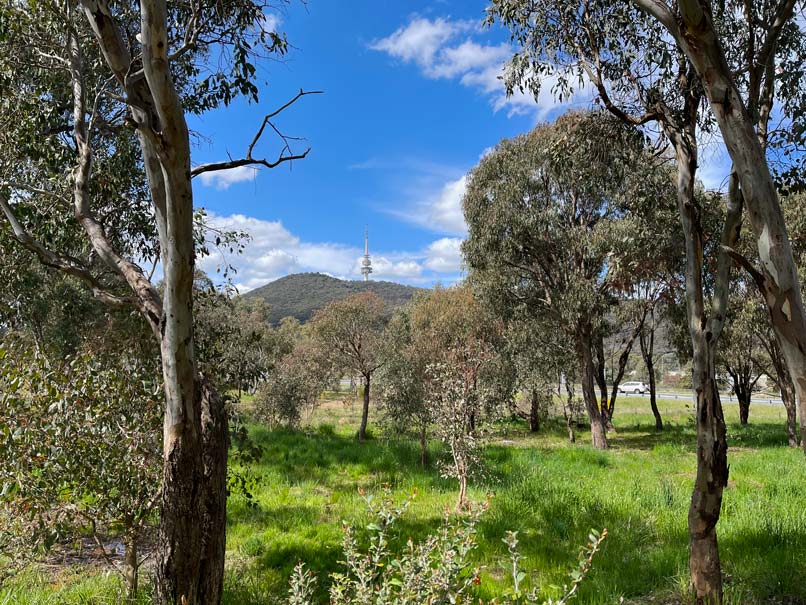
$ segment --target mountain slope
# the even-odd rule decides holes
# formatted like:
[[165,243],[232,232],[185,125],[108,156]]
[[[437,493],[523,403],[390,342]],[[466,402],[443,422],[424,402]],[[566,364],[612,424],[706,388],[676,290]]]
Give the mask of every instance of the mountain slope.
[[320,273],[303,273],[286,276],[247,293],[245,297],[260,297],[270,305],[270,322],[277,323],[284,317],[292,316],[303,322],[309,320],[318,309],[335,300],[339,300],[360,292],[371,291],[382,297],[390,308],[398,307],[404,305],[422,289],[386,281],[348,281],[337,279]]

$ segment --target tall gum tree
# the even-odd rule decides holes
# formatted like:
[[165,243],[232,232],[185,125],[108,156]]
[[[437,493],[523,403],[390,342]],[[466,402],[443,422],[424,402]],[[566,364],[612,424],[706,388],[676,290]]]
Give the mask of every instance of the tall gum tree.
[[[725,318],[730,265],[745,203],[760,247],[782,277],[766,296],[772,315],[790,313],[781,327],[789,331],[801,324],[799,300],[791,300],[792,269],[786,236],[762,149],[775,93],[775,57],[797,56],[803,38],[786,31],[795,2],[787,0],[752,3],[720,3],[733,26],[724,29],[732,40],[734,71],[727,69],[706,1],[632,0],[629,4],[591,0],[563,3],[492,0],[488,21],[499,20],[509,27],[518,49],[506,73],[508,90],[528,89],[537,94],[545,76],[553,76],[558,83],[555,90],[561,97],[586,82],[595,91],[598,103],[626,123],[643,129],[655,124],[673,148],[677,166],[678,206],[686,242],[686,294],[689,330],[693,352],[693,386],[697,398],[698,468],[689,516],[691,551],[690,564],[692,588],[698,600],[722,601],[722,586],[716,532],[723,490],[727,482],[727,447],[724,422],[714,374],[715,352]],[[708,315],[703,281],[705,234],[695,190],[699,129],[710,129],[715,118],[734,160],[720,250],[713,271],[713,297]],[[789,335],[788,362],[802,369],[803,347],[796,353],[798,336]],[[744,105],[731,73],[740,74],[748,106]],[[701,112],[703,96],[708,96],[713,114]],[[750,115],[758,116],[758,133],[754,132]],[[796,87],[790,86],[789,95],[797,98]],[[743,158],[736,157],[740,148],[748,151]],[[756,177],[748,173],[754,166],[760,171]]]
[[[2,3],[0,14],[0,110],[1,116],[0,211],[5,219],[3,230],[50,267],[75,277],[105,303],[137,307],[160,346],[165,393],[161,514],[156,567],[156,602],[163,604],[219,604],[223,585],[228,434],[226,413],[220,396],[197,368],[193,323],[194,237],[193,176],[206,172],[246,165],[272,167],[308,154],[292,152],[286,137],[280,154],[269,160],[254,153],[261,137],[277,114],[305,93],[265,117],[243,158],[193,167],[185,112],[199,113],[219,107],[241,94],[257,101],[254,60],[286,50],[285,38],[263,28],[272,5],[261,0],[207,1],[129,0],[112,4],[104,0],[37,0],[27,3]],[[164,275],[161,293],[134,258],[146,258],[161,263]],[[67,232],[81,235],[82,246],[64,246]]]
[[[681,0],[671,3],[655,0],[632,0],[632,4],[662,25],[697,71],[734,166],[737,182],[756,243],[760,266],[756,267],[742,257],[736,257],[754,278],[770,313],[772,324],[794,383],[799,401],[806,397],[806,323],[798,274],[776,187],[765,153],[769,122],[776,93],[787,92],[776,90],[776,57],[789,49],[784,47],[782,34],[789,28],[803,29],[794,19],[797,0],[766,1],[763,28],[758,26],[755,12],[747,11],[746,22],[750,35],[743,46],[749,59],[744,66],[749,81],[746,87],[729,64],[726,54],[731,35],[720,30],[715,21],[711,3],[705,0]],[[801,406],[800,416],[802,439],[806,432],[806,410]],[[728,6],[722,16],[729,17],[731,7],[741,12],[743,7]]]

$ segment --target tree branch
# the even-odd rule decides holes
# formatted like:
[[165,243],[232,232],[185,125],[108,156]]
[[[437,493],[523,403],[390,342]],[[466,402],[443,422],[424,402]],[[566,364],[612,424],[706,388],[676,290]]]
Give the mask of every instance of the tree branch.
[[85,284],[92,292],[93,296],[106,303],[116,305],[127,305],[136,303],[133,299],[116,295],[106,290],[82,263],[76,258],[68,255],[55,253],[47,249],[24,229],[17,219],[6,197],[0,193],[0,209],[11,227],[14,238],[25,248],[37,255],[41,262],[45,265],[77,278]]
[[[310,147],[303,152],[295,154],[291,150],[289,141],[301,139],[284,135],[274,124],[271,120],[304,96],[315,94],[323,94],[323,91],[305,91],[301,89],[294,97],[279,108],[265,116],[257,132],[250,143],[245,157],[240,159],[202,164],[191,170],[191,177],[195,177],[202,173],[225,170],[250,165],[261,165],[271,169],[287,162],[304,159],[310,151]],[[255,147],[262,137],[267,126],[271,128],[283,141],[284,146],[276,160],[270,161],[264,158],[254,158],[253,153]]]

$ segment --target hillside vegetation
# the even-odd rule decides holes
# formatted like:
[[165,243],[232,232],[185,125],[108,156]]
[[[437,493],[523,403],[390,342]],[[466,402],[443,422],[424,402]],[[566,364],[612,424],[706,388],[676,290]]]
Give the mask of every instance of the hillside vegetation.
[[290,275],[269,283],[246,294],[248,298],[260,298],[266,301],[270,308],[270,321],[275,324],[285,317],[291,316],[302,322],[309,320],[316,311],[333,301],[343,299],[354,294],[369,291],[376,293],[383,298],[389,308],[396,308],[404,305],[421,289],[387,281],[352,281],[342,280],[318,273],[304,273]]

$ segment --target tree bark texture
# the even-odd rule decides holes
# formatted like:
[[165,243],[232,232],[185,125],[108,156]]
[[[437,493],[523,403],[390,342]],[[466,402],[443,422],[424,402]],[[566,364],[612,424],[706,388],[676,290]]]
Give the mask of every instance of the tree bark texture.
[[156,601],[162,605],[214,605],[220,602],[223,576],[228,435],[226,413],[219,395],[196,370],[193,328],[193,283],[195,260],[189,135],[182,104],[171,78],[168,55],[166,0],[142,0],[140,5],[142,56],[142,77],[130,77],[133,59],[105,0],[82,0],[82,5],[106,61],[126,95],[142,149],[154,209],[164,274],[163,300],[139,269],[115,255],[83,200],[76,199],[77,215],[100,257],[125,277],[137,297],[137,305],[152,327],[160,345],[165,391],[163,487],[161,493],[161,515],[156,572]]
[[[721,603],[723,592],[716,528],[721,509],[722,494],[728,478],[726,429],[716,380],[715,361],[716,346],[725,320],[730,269],[730,261],[724,250],[719,254],[711,317],[707,318],[704,298],[703,267],[704,236],[700,219],[700,212],[694,191],[697,156],[695,121],[691,119],[687,129],[666,132],[675,147],[677,158],[677,177],[678,207],[685,238],[686,256],[685,281],[688,325],[692,346],[692,384],[696,400],[697,452],[697,470],[688,516],[690,551],[689,563],[691,588],[698,603],[710,602]],[[737,180],[733,178],[727,217],[722,236],[723,244],[733,244],[738,236],[741,214],[735,187]]]

